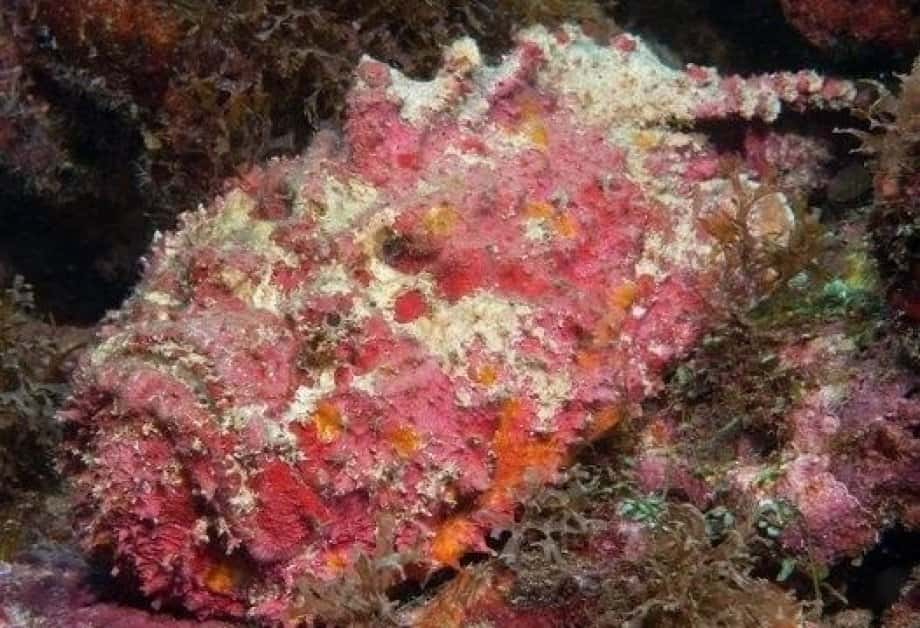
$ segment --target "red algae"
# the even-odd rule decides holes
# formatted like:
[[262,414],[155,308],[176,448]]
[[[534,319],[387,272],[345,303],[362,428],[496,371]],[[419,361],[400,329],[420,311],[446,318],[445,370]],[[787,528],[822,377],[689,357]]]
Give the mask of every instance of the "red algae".
[[872,2],[864,2],[860,0],[782,0],[781,4],[788,20],[814,45],[824,48],[843,48],[848,44],[873,45],[880,48],[909,54],[917,50],[917,42],[920,35],[920,19],[912,9],[913,4],[905,0],[876,0]]
[[[201,616],[246,617],[265,623],[284,621],[299,578],[334,580],[377,544],[379,515],[392,516],[396,552],[417,551],[416,573],[457,565],[465,553],[484,549],[487,532],[513,521],[515,507],[537,487],[555,480],[575,449],[625,421],[631,407],[662,388],[663,370],[686,353],[728,308],[761,297],[769,278],[753,277],[744,284],[722,282],[728,262],[716,238],[699,228],[700,220],[738,206],[738,185],[761,189],[764,159],[779,171],[795,171],[803,154],[821,155],[802,143],[762,140],[730,178],[718,166],[722,157],[704,134],[687,129],[695,120],[728,117],[772,122],[784,107],[846,109],[857,95],[852,85],[807,72],[725,79],[711,69],[671,70],[637,38],[621,38],[602,48],[570,26],[555,35],[540,27],[522,32],[517,48],[498,66],[485,66],[473,41],[463,39],[447,50],[444,69],[430,82],[416,82],[375,61],[365,60],[358,70],[342,142],[321,133],[303,159],[273,160],[232,183],[215,203],[184,215],[176,232],[156,237],[143,279],[132,297],[106,320],[74,378],[74,396],[62,414],[72,433],[68,466],[77,491],[83,547],[136,579],[142,592],[155,601],[178,603]],[[782,245],[797,221],[785,193],[764,188],[744,217],[755,244]],[[817,175],[797,181],[801,193],[816,183]]]

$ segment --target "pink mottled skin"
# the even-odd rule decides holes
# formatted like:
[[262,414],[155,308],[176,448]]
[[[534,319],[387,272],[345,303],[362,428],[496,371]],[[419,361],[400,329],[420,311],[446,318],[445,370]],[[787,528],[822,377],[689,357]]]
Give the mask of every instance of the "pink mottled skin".
[[[465,552],[483,548],[486,531],[508,523],[533,484],[552,481],[575,447],[619,423],[629,407],[660,388],[663,369],[688,351],[731,298],[718,282],[719,264],[692,213],[730,202],[730,188],[718,173],[719,154],[701,137],[674,141],[611,141],[618,120],[585,121],[575,97],[536,79],[549,62],[538,43],[523,41],[503,74],[481,86],[473,81],[462,56],[449,59],[442,75],[440,106],[413,120],[393,92],[392,71],[371,60],[361,64],[342,140],[321,134],[303,160],[275,160],[228,185],[227,195],[199,213],[186,214],[178,233],[157,239],[137,293],[100,330],[100,345],[84,357],[70,405],[63,413],[73,434],[70,466],[79,496],[83,547],[107,558],[153,600],[176,602],[199,615],[281,621],[299,578],[334,579],[375,543],[380,516],[394,517],[397,549],[419,548],[421,569],[455,564]],[[778,78],[726,81],[724,92],[706,84],[714,72],[703,78],[675,73],[675,89],[690,89],[700,116],[775,116],[775,103],[843,107],[853,92],[824,98],[816,77],[813,91],[777,94]],[[481,92],[483,110],[467,121],[456,112],[466,97]],[[619,38],[612,49],[626,63],[639,52],[637,40]],[[744,115],[742,94],[755,94],[759,106]],[[673,197],[657,195],[645,175],[671,190]],[[578,43],[572,35],[554,40],[563,49]],[[360,210],[338,227],[350,206],[360,202]],[[658,131],[665,138],[677,133],[663,122]]]

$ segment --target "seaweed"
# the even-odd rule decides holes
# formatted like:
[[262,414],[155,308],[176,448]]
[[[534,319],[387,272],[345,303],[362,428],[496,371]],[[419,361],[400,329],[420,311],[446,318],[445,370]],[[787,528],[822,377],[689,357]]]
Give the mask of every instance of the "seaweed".
[[48,486],[55,478],[53,451],[60,437],[57,425],[53,419],[55,410],[67,390],[57,366],[62,358],[61,348],[49,332],[37,333],[36,324],[31,315],[33,297],[29,286],[18,275],[10,286],[0,296],[0,499],[9,498],[13,490]]
[[606,567],[599,564],[586,550],[592,537],[604,533],[608,528],[613,509],[611,498],[618,489],[611,468],[575,465],[566,472],[560,484],[535,493],[524,503],[516,523],[505,532],[506,538],[497,560],[514,574],[515,582],[509,597],[512,603],[528,606],[549,606],[562,601],[572,589],[592,588],[603,576]]
[[[768,173],[760,183],[750,182],[743,176],[739,162],[728,159],[722,167],[731,187],[731,206],[719,208],[709,213],[704,213],[697,197],[695,210],[700,228],[717,243],[713,253],[724,258],[724,281],[731,287],[730,293],[738,296],[734,317],[741,318],[750,305],[749,294],[765,295],[762,300],[797,274],[803,272],[820,273],[819,257],[826,247],[826,230],[801,199],[789,199],[780,187],[774,175]],[[764,222],[760,215],[764,213],[783,213],[791,212],[788,229],[780,228],[782,232],[757,234],[757,222]],[[778,227],[769,225],[769,216],[766,221],[771,231]]]
[[394,546],[394,521],[385,515],[378,520],[376,546],[372,552],[359,555],[353,563],[345,569],[341,577],[329,582],[305,578],[297,584],[298,593],[297,601],[288,614],[291,621],[307,621],[322,625],[350,627],[400,626],[398,612],[401,602],[396,595],[395,588],[406,579],[406,568],[419,561],[419,555],[413,551],[397,551]]
[[688,504],[669,504],[658,526],[653,529],[647,545],[648,549],[640,560],[634,561],[613,577],[605,581],[599,599],[597,626],[694,627],[799,626],[804,609],[790,595],[771,582],[751,575],[758,561],[751,545],[755,533],[749,524],[743,522],[725,532],[715,541],[711,538],[705,514]]
[[[561,485],[544,491],[527,503],[497,561],[513,575],[513,583],[507,595],[508,603],[520,612],[530,609],[561,609],[572,603],[587,610],[582,620],[589,626],[685,627],[798,625],[805,608],[779,586],[752,573],[763,566],[764,545],[761,521],[769,518],[766,513],[753,512],[736,514],[722,506],[705,513],[691,505],[637,493],[628,475],[609,466],[575,466]],[[639,554],[623,554],[617,517],[641,526],[645,530]]]
[[876,257],[884,280],[888,303],[892,306],[892,319],[896,328],[901,334],[902,355],[914,366],[920,365],[920,258],[920,59],[917,59],[909,75],[901,77],[900,92],[896,95],[880,84],[875,84],[879,96],[861,112],[871,126],[868,131],[847,130],[863,140],[859,151],[868,156],[875,183],[875,200],[869,223]]

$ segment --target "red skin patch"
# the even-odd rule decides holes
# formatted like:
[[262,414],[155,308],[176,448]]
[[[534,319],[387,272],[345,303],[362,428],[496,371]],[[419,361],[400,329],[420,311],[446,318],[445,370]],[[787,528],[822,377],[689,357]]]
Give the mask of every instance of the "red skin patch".
[[354,103],[346,127],[346,131],[352,150],[352,161],[357,170],[369,180],[379,185],[387,185],[391,183],[402,185],[414,180],[419,163],[418,158],[419,153],[420,133],[403,121],[395,105],[384,100],[362,103]]
[[441,262],[435,272],[436,281],[445,299],[454,302],[473,292],[487,281],[487,268],[485,256],[481,251],[475,250],[461,251],[455,255]]
[[549,287],[547,280],[539,275],[525,268],[522,263],[507,262],[500,265],[496,273],[496,284],[499,290],[503,293],[531,298],[536,298],[546,293]]
[[623,34],[614,38],[612,42],[613,47],[625,53],[630,53],[635,51],[637,47],[637,44],[634,38],[628,35]]
[[255,517],[255,535],[250,550],[259,561],[272,562],[290,557],[312,531],[315,525],[322,522],[328,515],[320,499],[286,463],[275,461],[266,465],[253,484],[259,502]]
[[428,306],[423,294],[417,290],[413,290],[402,294],[397,297],[394,303],[394,319],[400,323],[407,323],[413,321],[422,316],[428,311]]

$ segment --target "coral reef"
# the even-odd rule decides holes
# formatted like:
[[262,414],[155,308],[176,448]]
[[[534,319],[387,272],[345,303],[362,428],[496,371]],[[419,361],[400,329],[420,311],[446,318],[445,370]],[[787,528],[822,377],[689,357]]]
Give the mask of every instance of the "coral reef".
[[[920,349],[919,64],[894,87],[920,40],[915,0],[678,0],[445,2],[254,0],[11,0],[0,4],[0,538],[0,626],[168,626],[260,624],[397,626],[792,625],[862,628],[918,625],[918,415]],[[220,192],[222,196],[182,218],[178,233],[158,237],[142,282],[124,309],[105,318],[98,342],[83,359],[62,431],[52,414],[87,332],[52,323],[91,322],[124,297],[153,230]],[[69,528],[71,496],[52,463],[64,430],[85,564]],[[502,62],[518,25],[567,19],[582,28],[525,32]],[[856,125],[861,114],[862,155],[842,157],[854,138],[829,129]],[[819,71],[737,77],[805,66]],[[878,78],[851,84],[821,76]]]
[[4,165],[28,179],[37,190],[48,193],[60,193],[60,185],[56,185],[56,171],[66,163],[64,147],[56,143],[51,125],[45,114],[50,105],[33,94],[30,79],[24,72],[22,54],[17,45],[9,24],[10,16],[0,13],[0,150],[4,156]]
[[[0,352],[0,625],[192,625],[112,603],[111,596],[205,617],[335,625],[708,625],[759,625],[775,610],[780,625],[909,626],[917,622],[916,571],[898,602],[867,603],[853,564],[920,526],[917,379],[892,357],[920,365],[920,271],[917,216],[920,66],[869,107],[869,92],[810,72],[738,78],[681,62],[714,60],[735,72],[837,62],[875,51],[901,61],[917,47],[917,20],[908,1],[784,0],[783,11],[816,48],[780,31],[780,4],[697,2],[623,2],[615,14],[651,37],[623,36],[594,2],[354,3],[13,0],[0,8],[0,202],[6,211],[0,263]],[[68,498],[31,492],[56,486],[51,454],[61,436],[51,412],[67,390],[61,379],[86,333],[43,323],[16,271],[58,248],[27,234],[64,241],[75,295],[45,291],[40,307],[89,321],[135,276],[134,259],[152,229],[221,189],[224,194],[155,242],[142,282],[122,311],[109,316],[77,376],[76,396],[67,409],[68,469],[76,481],[82,545],[114,581],[56,548],[40,559],[22,548],[69,541],[60,525]],[[859,164],[840,171],[831,143],[812,138],[797,116],[774,125],[780,110],[853,109],[869,122],[861,136],[874,181]],[[817,220],[805,198],[829,185],[827,198],[846,207],[874,186],[874,210]],[[575,29],[525,31],[502,64],[491,65],[516,24],[576,17],[594,42]],[[345,133],[321,131],[304,158],[264,159],[299,152],[324,117],[343,118]],[[563,470],[575,459],[594,458],[606,449],[598,467]],[[450,47],[436,75],[442,46],[464,32],[477,35]],[[876,279],[866,240],[879,260]]]
[[[103,321],[98,344],[82,358],[65,417],[82,545],[157,604],[181,606],[201,616],[249,617],[263,621],[289,620],[295,586],[308,591],[353,570],[360,555],[378,548],[380,515],[392,516],[393,552],[418,555],[405,569],[409,575],[458,565],[468,552],[485,551],[488,531],[511,524],[517,505],[543,483],[553,481],[576,449],[636,414],[640,401],[661,389],[663,372],[719,321],[744,309],[791,275],[784,259],[802,249],[810,225],[799,199],[822,180],[820,164],[800,160],[827,154],[812,140],[760,134],[731,165],[694,123],[718,119],[774,121],[782,109],[845,109],[858,97],[854,85],[807,72],[724,78],[708,68],[669,69],[637,38],[623,34],[600,47],[574,27],[526,30],[500,66],[487,65],[472,40],[462,39],[447,50],[443,67],[431,82],[418,82],[376,60],[361,61],[342,136],[322,132],[302,159],[274,159],[230,182],[216,202],[183,216],[177,232],[156,237],[143,279],[123,308]],[[790,160],[764,168],[764,155]]]
[[876,0],[872,2],[863,2],[859,0],[781,0],[782,7],[788,19],[812,44],[824,48],[846,49],[847,47],[872,45],[891,51],[901,52],[908,55],[916,53],[920,39],[920,15],[917,11],[917,4],[911,0]]

